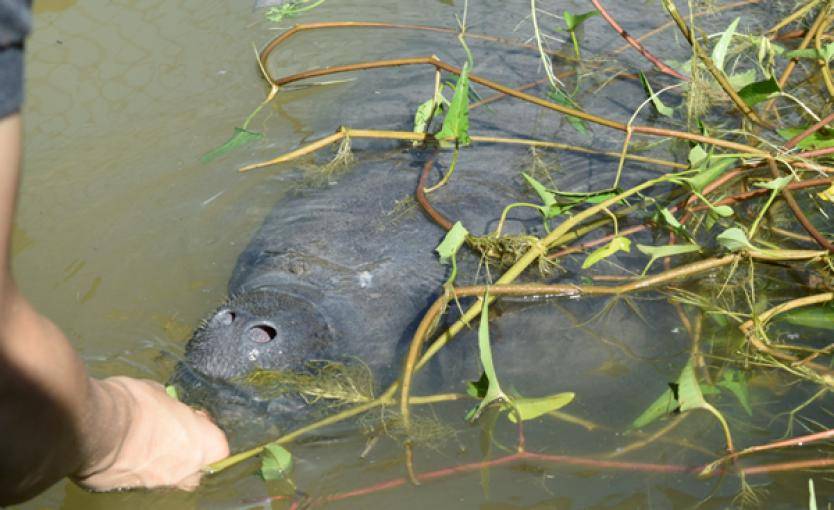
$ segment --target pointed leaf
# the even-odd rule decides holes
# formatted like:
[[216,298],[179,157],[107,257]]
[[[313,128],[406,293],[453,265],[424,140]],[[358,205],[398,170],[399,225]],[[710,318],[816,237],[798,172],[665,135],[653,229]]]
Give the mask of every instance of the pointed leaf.
[[201,160],[203,163],[207,163],[229,152],[249,143],[262,138],[263,134],[256,132],[249,131],[242,128],[236,127],[233,136],[222,145],[204,154]]
[[775,77],[772,76],[766,80],[755,82],[744,87],[738,91],[739,96],[751,107],[752,107],[768,99],[774,95],[780,93],[781,89]]
[[712,58],[713,62],[717,68],[723,71],[725,60],[729,46],[735,33],[737,27],[740,21],[740,18],[736,18],[722,34],[715,46],[712,53]]
[[680,180],[686,182],[693,190],[700,192],[710,183],[720,176],[732,166],[734,165],[737,160],[736,158],[723,158],[714,163],[711,160],[708,165],[694,176],[686,178],[680,178]]
[[[551,88],[547,95],[550,100],[558,104],[576,109],[580,109],[578,104],[574,101],[563,91],[557,88]],[[569,115],[565,117],[567,120],[576,131],[585,136],[589,136],[590,134],[586,122],[581,119]]]
[[620,251],[630,252],[631,240],[625,237],[620,237],[618,236],[611,240],[611,242],[589,254],[582,265],[582,269],[586,269],[590,267],[604,259],[609,257]]
[[649,268],[657,259],[672,256],[696,252],[701,251],[701,247],[696,244],[673,245],[655,246],[650,246],[637,244],[637,249],[641,252],[651,257],[644,269],[642,274],[645,274]]
[[477,407],[467,415],[467,420],[472,421],[477,419],[486,407],[495,402],[505,402],[509,400],[502,390],[498,381],[493,362],[490,340],[488,321],[489,303],[488,289],[484,294],[478,331],[478,342],[480,358],[484,373],[488,381],[488,385],[486,393],[483,399]]
[[667,388],[663,393],[632,422],[630,429],[640,429],[659,419],[672,413],[680,406],[671,388]]
[[716,239],[720,245],[729,251],[734,252],[751,249],[754,249],[745,232],[735,226],[727,229],[716,237]]
[[600,13],[595,10],[593,11],[589,11],[581,14],[575,15],[568,11],[564,11],[563,15],[566,28],[569,31],[574,31],[589,18],[597,15]]
[[434,136],[443,144],[454,144],[462,146],[468,145],[471,141],[469,135],[469,81],[468,77],[469,71],[469,64],[465,63],[456,84],[454,94],[444,119],[441,130]]
[[522,176],[538,195],[545,207],[549,207],[557,204],[554,194],[547,189],[544,185],[534,178],[523,172]]
[[544,397],[532,398],[517,398],[513,399],[513,406],[516,412],[509,412],[507,416],[511,422],[516,423],[520,415],[522,421],[532,420],[550,412],[560,409],[570,403],[576,395],[570,391]]
[[752,408],[749,401],[749,394],[747,382],[742,373],[737,370],[729,369],[724,371],[721,382],[720,380],[717,385],[731,392],[737,399],[748,415],[752,417]]
[[696,377],[695,376],[694,369],[691,359],[684,368],[678,380],[678,399],[680,403],[680,409],[682,412],[703,407],[706,402],[705,401]]
[[834,330],[834,307],[824,305],[820,306],[805,307],[792,310],[779,315],[778,320],[799,326],[817,329]]
[[645,91],[648,95],[656,111],[662,115],[668,117],[672,117],[674,112],[672,108],[664,104],[658,95],[656,95],[642,70],[639,74],[640,76],[641,82]]

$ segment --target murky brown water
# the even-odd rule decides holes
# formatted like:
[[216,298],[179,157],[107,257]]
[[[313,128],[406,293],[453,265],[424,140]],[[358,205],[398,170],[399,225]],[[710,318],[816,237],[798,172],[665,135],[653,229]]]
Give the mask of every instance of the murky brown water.
[[[226,284],[238,254],[289,183],[282,172],[236,173],[238,165],[267,158],[296,146],[303,139],[331,131],[339,124],[339,86],[307,88],[284,94],[251,127],[266,133],[267,139],[207,165],[199,162],[200,155],[224,142],[264,96],[251,51],[275,34],[276,24],[265,22],[249,1],[104,1],[40,0],[36,2],[35,30],[28,44],[25,172],[14,238],[14,270],[25,293],[69,335],[95,375],[126,374],[165,380],[195,323],[225,296]],[[738,487],[721,486],[718,481],[698,482],[688,475],[660,476],[521,465],[494,468],[488,486],[475,473],[416,488],[406,487],[343,503],[339,507],[446,508],[639,508],[692,507],[715,489],[720,496],[705,505],[710,508],[727,506]],[[165,492],[90,495],[63,481],[23,508],[217,508],[270,507],[263,499],[287,488],[259,480],[251,463],[208,481],[196,495]],[[396,444],[383,445],[371,461],[358,460],[365,439],[351,436],[296,447],[298,489],[320,494],[347,490],[403,475]],[[334,31],[303,37],[287,46],[272,64],[284,70],[394,56],[437,53],[437,41],[418,34],[402,35],[370,31]],[[331,0],[299,21],[370,20],[453,26],[454,8],[444,1],[383,2]],[[464,426],[465,435],[449,442],[442,451],[421,457],[421,470],[461,463],[467,452],[478,451],[478,435]],[[805,505],[807,476],[798,473],[770,480],[781,501]],[[511,23],[500,23],[507,36],[528,12],[526,2],[520,2]],[[590,46],[620,46],[616,34],[604,32]],[[586,11],[585,3],[549,2],[553,10]],[[545,424],[531,427],[531,440],[553,436]],[[614,364],[600,369],[614,376],[623,368]],[[450,412],[458,421],[462,407]]]

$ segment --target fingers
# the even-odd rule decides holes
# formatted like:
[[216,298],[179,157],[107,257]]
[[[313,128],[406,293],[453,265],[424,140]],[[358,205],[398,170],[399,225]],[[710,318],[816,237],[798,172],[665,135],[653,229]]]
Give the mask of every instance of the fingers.
[[[193,409],[169,396],[161,384],[151,381],[118,377],[108,380],[124,390],[114,395],[123,395],[130,410],[128,425],[121,440],[115,442],[120,446],[108,456],[108,462],[91,476],[79,477],[79,483],[87,488],[100,491],[132,487],[156,488],[161,487],[174,487],[185,490],[195,490],[199,484],[204,467],[228,456],[229,448],[225,434],[213,422],[205,412]],[[103,432],[117,433],[104,427]]]
[[214,423],[204,411],[194,411],[200,424],[201,428],[200,434],[203,438],[204,444],[204,464],[207,465],[211,464],[229,456],[229,447],[227,439],[224,432],[218,427]]

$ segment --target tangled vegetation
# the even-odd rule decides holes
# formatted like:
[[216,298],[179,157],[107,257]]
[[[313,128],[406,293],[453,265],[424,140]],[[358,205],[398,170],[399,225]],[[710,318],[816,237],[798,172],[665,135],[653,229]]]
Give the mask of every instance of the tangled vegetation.
[[[317,375],[277,378],[269,374],[253,374],[254,381],[283,391],[297,391],[312,400],[329,399],[339,402],[338,412],[265,445],[233,456],[210,467],[215,473],[265,451],[265,462],[290,462],[284,446],[308,432],[376,409],[404,441],[407,477],[363,492],[372,492],[523,460],[613,469],[680,472],[703,476],[732,473],[739,477],[741,503],[758,501],[745,476],[767,472],[830,467],[834,460],[809,451],[807,457],[789,463],[741,465],[739,459],[767,451],[831,440],[834,429],[801,418],[801,411],[832,391],[834,344],[818,347],[802,339],[834,329],[834,240],[829,226],[834,198],[834,81],[829,68],[834,57],[834,1],[811,0],[798,3],[790,16],[761,34],[741,33],[738,18],[718,34],[705,34],[698,26],[698,17],[759,2],[755,0],[703,5],[696,15],[681,15],[673,0],[661,0],[668,21],[656,30],[677,30],[692,50],[688,62],[666,62],[650,50],[652,33],[637,38],[623,30],[599,0],[590,0],[593,10],[581,14],[563,13],[564,31],[569,37],[571,53],[555,59],[538,27],[536,1],[530,2],[534,33],[528,44],[467,31],[465,6],[456,28],[363,22],[302,23],[272,39],[258,54],[258,64],[269,89],[267,97],[226,144],[205,156],[211,159],[262,136],[247,129],[252,118],[290,83],[343,73],[406,66],[426,66],[436,73],[434,94],[416,108],[413,131],[390,131],[342,126],[330,135],[291,152],[242,168],[241,172],[274,166],[340,144],[328,172],[350,163],[350,139],[391,139],[452,152],[452,162],[443,178],[431,186],[426,182],[435,158],[428,160],[415,194],[416,201],[448,234],[438,249],[442,261],[452,265],[451,276],[417,328],[399,380],[374,396],[367,374],[323,364]],[[570,457],[531,452],[525,443],[523,422],[546,415],[571,420],[559,410],[573,399],[571,392],[529,399],[503,391],[493,366],[487,323],[491,303],[501,296],[628,296],[650,290],[663,293],[672,302],[691,341],[689,360],[666,391],[630,425],[648,433],[610,457]],[[430,194],[455,176],[458,153],[482,144],[523,145],[534,151],[534,164],[522,175],[531,189],[531,202],[506,204],[495,232],[487,236],[471,236],[465,226],[432,207]],[[331,66],[275,78],[268,69],[267,60],[285,41],[303,32],[371,28],[456,34],[468,57],[460,67],[433,56],[390,59]],[[628,123],[585,113],[556,73],[569,74],[581,64],[589,74],[597,63],[583,60],[580,27],[597,14],[628,42],[621,50],[636,50],[654,66],[656,74],[632,73],[647,93]],[[500,409],[519,427],[516,451],[504,457],[427,473],[416,471],[413,450],[423,436],[442,433],[441,427],[413,416],[412,405],[467,399],[477,402],[468,418],[476,421],[486,409]],[[748,384],[756,370],[778,370],[790,381],[807,381],[819,387],[811,400],[785,412],[790,418],[786,439],[739,449],[734,444],[732,426],[710,399],[718,393],[730,395],[752,415]],[[622,150],[614,153],[547,140],[481,136],[469,129],[469,110],[506,96],[566,116],[572,128],[581,132],[593,123],[622,133]],[[468,324],[480,317],[479,344],[484,376],[463,394],[416,396],[411,394],[415,374]],[[644,464],[613,459],[661,440],[696,410],[710,413],[723,433],[725,454],[702,466]],[[467,42],[475,39],[528,47],[540,55],[546,77],[547,94],[542,97],[475,75]],[[611,186],[591,193],[566,193],[555,188],[535,151],[558,150],[613,156],[619,165]],[[533,265],[544,280],[568,254],[585,252],[583,271],[619,253],[636,251],[647,256],[642,275],[590,276],[587,284],[513,283]],[[488,286],[455,286],[455,256],[459,249],[472,249],[502,273]],[[519,207],[540,212],[544,236],[504,234],[501,227],[508,210]],[[688,151],[685,163],[641,156],[637,136],[655,140],[676,140]],[[621,172],[627,159],[658,168],[658,176],[626,189],[621,186]],[[767,295],[768,282],[789,271],[805,282],[802,294]],[[476,299],[446,331],[434,331],[451,301],[466,297]],[[650,107],[659,118],[677,118],[684,127],[679,130],[634,123],[638,112]],[[736,127],[713,126],[703,119],[713,110],[728,108],[737,114]],[[664,241],[655,245],[632,244],[631,236],[652,229]],[[649,210],[649,219],[621,229],[618,223]],[[713,332],[732,329],[738,334],[721,343]],[[485,99],[472,93],[475,85],[496,94]],[[671,94],[683,97],[676,109],[666,105]],[[799,334],[786,334],[780,324],[798,327]],[[682,288],[681,281],[700,278],[698,285]],[[337,494],[308,504],[345,499]]]

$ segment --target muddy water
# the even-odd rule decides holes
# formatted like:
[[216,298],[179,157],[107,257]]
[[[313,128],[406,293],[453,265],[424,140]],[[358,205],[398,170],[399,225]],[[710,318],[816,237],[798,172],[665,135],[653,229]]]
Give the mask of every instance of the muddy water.
[[[14,241],[14,270],[25,293],[69,335],[95,375],[127,374],[165,381],[190,332],[203,315],[223,299],[234,261],[272,206],[300,176],[286,169],[239,175],[234,168],[293,148],[353,120],[339,102],[385,85],[379,80],[303,88],[282,94],[249,128],[266,133],[263,141],[204,165],[199,156],[224,142],[264,96],[252,55],[252,44],[260,45],[290,23],[267,23],[248,1],[121,2],[42,0],[36,3],[35,29],[28,46],[25,171]],[[518,463],[492,469],[488,475],[466,474],[416,488],[406,487],[340,503],[339,507],[448,508],[658,508],[691,506],[712,495],[705,507],[726,507],[739,490],[737,480],[699,482],[689,475],[652,475]],[[198,493],[190,495],[169,492],[90,495],[63,481],[29,504],[26,508],[220,508],[269,507],[269,496],[292,493],[285,484],[260,481],[251,462],[207,481]],[[401,452],[395,442],[382,440],[366,460],[359,458],[367,439],[357,434],[320,436],[295,447],[298,490],[315,495],[347,491],[403,475]],[[366,30],[323,32],[293,41],[272,60],[273,69],[280,72],[367,59],[434,54],[461,63],[461,56],[452,39]],[[384,2],[331,0],[299,21],[368,20],[453,26],[455,9],[446,1]],[[478,460],[483,449],[478,431],[459,420],[469,404],[436,409],[457,432],[419,455],[421,471]],[[600,435],[547,421],[530,426],[527,441],[553,453],[599,452],[617,447],[616,434]],[[472,2],[472,30],[525,39],[531,34],[525,1],[509,9],[503,2]],[[631,380],[630,392],[638,396],[648,380],[671,380],[679,369],[686,340],[678,337],[642,381]],[[770,483],[771,496],[786,507],[804,504],[806,475],[753,479],[754,484]],[[640,99],[639,87],[626,83],[624,97],[586,94],[588,104],[624,120]],[[612,3],[631,32],[648,31],[660,17],[652,4]],[[589,54],[620,46],[618,37],[598,23],[585,36]],[[586,333],[589,337],[646,336],[647,327],[619,328],[616,313],[608,324]],[[595,415],[621,428],[664,387],[662,381],[630,406],[630,416]],[[720,444],[707,418],[691,427],[691,434],[717,452]],[[617,359],[597,368],[607,384],[615,384],[630,368]],[[671,448],[641,461],[673,463],[687,457]],[[686,57],[670,34],[662,39],[665,56]],[[586,11],[584,3],[545,2],[544,9]],[[419,97],[393,115],[404,115],[425,98]],[[513,445],[512,429],[499,436],[500,444]],[[604,306],[594,302],[575,323],[592,319],[589,308]],[[632,53],[618,58],[645,67]],[[615,138],[598,137],[600,144],[616,147]],[[390,114],[363,111],[372,121]],[[489,64],[514,64],[498,55]],[[713,23],[721,28],[732,18],[726,15]],[[401,128],[408,123],[400,119],[386,125]],[[642,305],[652,315],[652,301]]]

